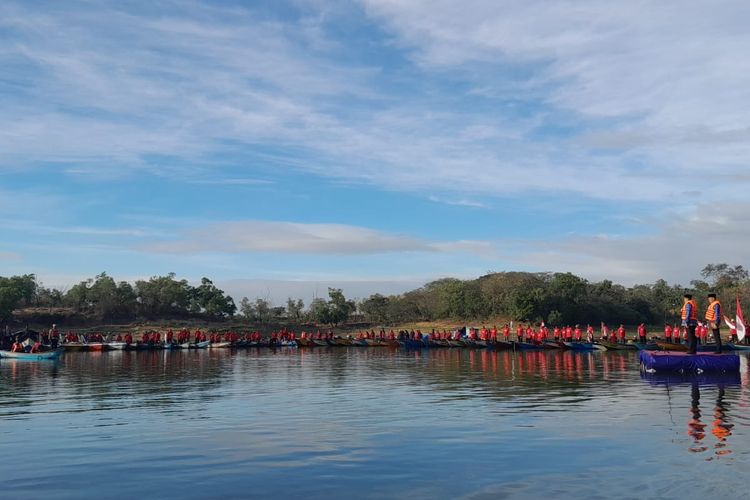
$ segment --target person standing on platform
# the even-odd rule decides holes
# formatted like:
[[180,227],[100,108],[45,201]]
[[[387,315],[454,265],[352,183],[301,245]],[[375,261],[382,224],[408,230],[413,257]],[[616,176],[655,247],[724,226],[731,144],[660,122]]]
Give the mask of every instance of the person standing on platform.
[[690,294],[685,294],[683,298],[683,306],[681,312],[682,326],[686,328],[688,339],[688,354],[696,354],[697,348],[696,328],[698,323],[697,318],[697,304],[692,295]]
[[665,337],[665,341],[671,343],[672,341],[672,333],[673,331],[671,326],[667,324],[666,323],[664,330]]
[[720,333],[720,327],[722,315],[722,308],[720,303],[717,299],[716,294],[712,293],[708,295],[709,303],[705,314],[705,318],[707,322],[706,327],[711,329],[716,345],[715,353],[719,353],[722,351],[722,347]]

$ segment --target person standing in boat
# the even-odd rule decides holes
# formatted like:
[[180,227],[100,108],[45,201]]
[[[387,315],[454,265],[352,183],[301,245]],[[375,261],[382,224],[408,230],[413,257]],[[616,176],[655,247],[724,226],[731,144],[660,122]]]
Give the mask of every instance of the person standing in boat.
[[697,350],[697,345],[696,328],[698,324],[697,315],[697,304],[692,295],[690,294],[685,294],[683,298],[683,305],[681,312],[682,326],[686,328],[688,339],[688,354],[696,354]]
[[639,339],[639,342],[644,343],[648,342],[647,341],[647,332],[646,327],[644,323],[642,323],[638,326],[637,331]]
[[601,322],[601,339],[605,341],[609,340],[609,336],[610,332],[608,326],[603,322]]
[[623,324],[621,324],[617,331],[619,338],[619,343],[625,344],[626,342],[626,331]]
[[664,331],[665,337],[665,341],[671,343],[672,341],[672,328],[669,324],[665,324]]
[[720,327],[722,315],[722,308],[720,302],[718,301],[715,292],[708,295],[709,303],[705,315],[705,319],[707,323],[705,327],[706,329],[710,328],[712,332],[716,346],[715,352],[719,353],[722,351],[722,347],[720,333]]

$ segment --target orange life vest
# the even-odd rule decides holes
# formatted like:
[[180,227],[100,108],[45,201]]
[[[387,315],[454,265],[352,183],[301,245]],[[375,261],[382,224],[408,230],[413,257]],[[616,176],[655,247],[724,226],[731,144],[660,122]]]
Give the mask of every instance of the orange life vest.
[[715,312],[717,304],[719,307],[719,317],[721,314],[721,306],[720,301],[716,300],[709,304],[707,310],[705,314],[705,318],[707,321],[714,322],[719,320],[721,318],[716,316]]
[[[681,313],[681,320],[692,320],[697,321],[697,304],[695,300],[691,299],[682,306]],[[689,319],[687,316],[687,306],[689,303],[691,306],[691,311]]]

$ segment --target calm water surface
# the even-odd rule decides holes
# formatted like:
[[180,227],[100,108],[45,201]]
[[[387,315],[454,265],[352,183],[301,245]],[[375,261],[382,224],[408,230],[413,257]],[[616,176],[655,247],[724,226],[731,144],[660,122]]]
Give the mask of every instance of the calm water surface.
[[750,460],[750,395],[747,358],[743,357],[741,374],[729,378],[691,380],[643,378],[638,369],[636,353],[504,352],[445,350],[411,352],[378,348],[320,349],[313,350],[65,353],[59,362],[0,361],[0,455],[3,498],[404,498],[716,498],[746,498]]

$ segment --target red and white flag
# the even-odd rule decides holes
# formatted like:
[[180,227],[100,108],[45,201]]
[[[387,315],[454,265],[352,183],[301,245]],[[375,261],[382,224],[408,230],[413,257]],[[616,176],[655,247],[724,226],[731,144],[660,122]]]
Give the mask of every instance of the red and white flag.
[[739,298],[737,295],[736,304],[736,325],[737,337],[739,341],[743,340],[746,334],[746,329],[744,319],[741,308]]

